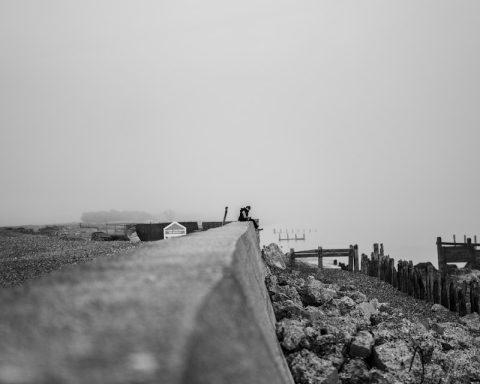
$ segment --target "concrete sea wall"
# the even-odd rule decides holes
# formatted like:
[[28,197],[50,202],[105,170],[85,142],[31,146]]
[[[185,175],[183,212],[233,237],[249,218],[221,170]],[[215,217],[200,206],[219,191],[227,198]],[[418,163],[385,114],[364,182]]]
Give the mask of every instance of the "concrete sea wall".
[[22,286],[0,290],[0,383],[163,383],[167,384],[264,383],[294,383],[275,335],[275,319],[270,300],[264,284],[265,268],[262,261],[256,233],[248,223],[232,223],[227,226],[178,238],[146,244],[137,250],[81,265],[67,267],[44,278],[28,282]]

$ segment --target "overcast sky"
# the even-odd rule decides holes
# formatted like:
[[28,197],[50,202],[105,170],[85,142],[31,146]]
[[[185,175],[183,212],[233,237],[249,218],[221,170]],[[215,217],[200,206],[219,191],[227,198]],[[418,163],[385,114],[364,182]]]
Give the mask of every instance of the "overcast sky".
[[256,1],[33,1],[1,0],[0,5],[0,225],[78,221],[83,211],[116,209],[160,212],[169,209],[222,219],[224,206],[230,206],[232,219],[241,205],[250,204],[264,224],[297,223],[333,234],[349,233],[349,237],[398,238],[435,242],[434,237],[480,233],[480,160],[480,1],[467,1]]

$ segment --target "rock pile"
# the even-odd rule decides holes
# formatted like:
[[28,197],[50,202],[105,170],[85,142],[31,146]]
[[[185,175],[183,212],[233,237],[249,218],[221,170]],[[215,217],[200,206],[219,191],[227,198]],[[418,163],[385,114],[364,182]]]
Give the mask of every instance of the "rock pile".
[[299,384],[362,383],[480,383],[480,319],[477,313],[467,315],[458,322],[440,320],[438,304],[428,317],[423,316],[406,318],[401,308],[394,308],[387,302],[381,303],[357,290],[354,277],[347,280],[326,281],[325,272],[317,273],[316,269],[300,266],[301,270],[292,271],[279,262],[286,259],[278,247],[269,246],[263,253],[270,274],[266,278],[266,285],[271,298],[277,321],[276,330],[278,339],[283,350],[295,381]]

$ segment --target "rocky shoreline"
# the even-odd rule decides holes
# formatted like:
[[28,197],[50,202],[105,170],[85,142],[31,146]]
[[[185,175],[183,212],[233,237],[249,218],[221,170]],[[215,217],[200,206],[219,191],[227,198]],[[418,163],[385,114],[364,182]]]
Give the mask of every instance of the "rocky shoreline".
[[267,265],[266,285],[271,298],[276,318],[276,333],[296,384],[345,383],[480,383],[480,319],[478,313],[474,313],[461,317],[438,304],[433,305],[407,296],[386,283],[362,274],[336,270],[320,270],[302,262],[294,271],[290,270],[287,258],[275,243],[263,248],[262,254]]

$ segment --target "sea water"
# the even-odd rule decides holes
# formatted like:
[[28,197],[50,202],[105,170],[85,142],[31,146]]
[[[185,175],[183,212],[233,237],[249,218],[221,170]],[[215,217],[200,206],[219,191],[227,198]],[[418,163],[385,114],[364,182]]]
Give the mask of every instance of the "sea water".
[[[359,260],[363,253],[370,256],[373,250],[373,243],[383,243],[384,247],[384,254],[389,256],[395,259],[395,263],[401,260],[411,261],[415,264],[422,262],[430,262],[437,268],[437,259],[436,238],[431,236],[427,236],[423,239],[408,242],[401,238],[392,237],[385,239],[376,240],[364,233],[332,233],[326,234],[314,228],[300,228],[289,226],[284,224],[265,225],[260,233],[260,242],[261,246],[275,243],[279,245],[283,252],[289,252],[292,247],[296,251],[317,249],[321,247],[325,249],[334,248],[349,248],[350,245],[358,244]],[[298,240],[280,241],[278,237],[287,238],[287,231],[290,238],[305,236],[305,240]],[[333,266],[333,258],[325,258],[323,264],[326,267]],[[341,258],[336,258],[338,263],[348,263],[348,257]],[[303,260],[313,264],[317,264],[317,258],[311,258]]]

